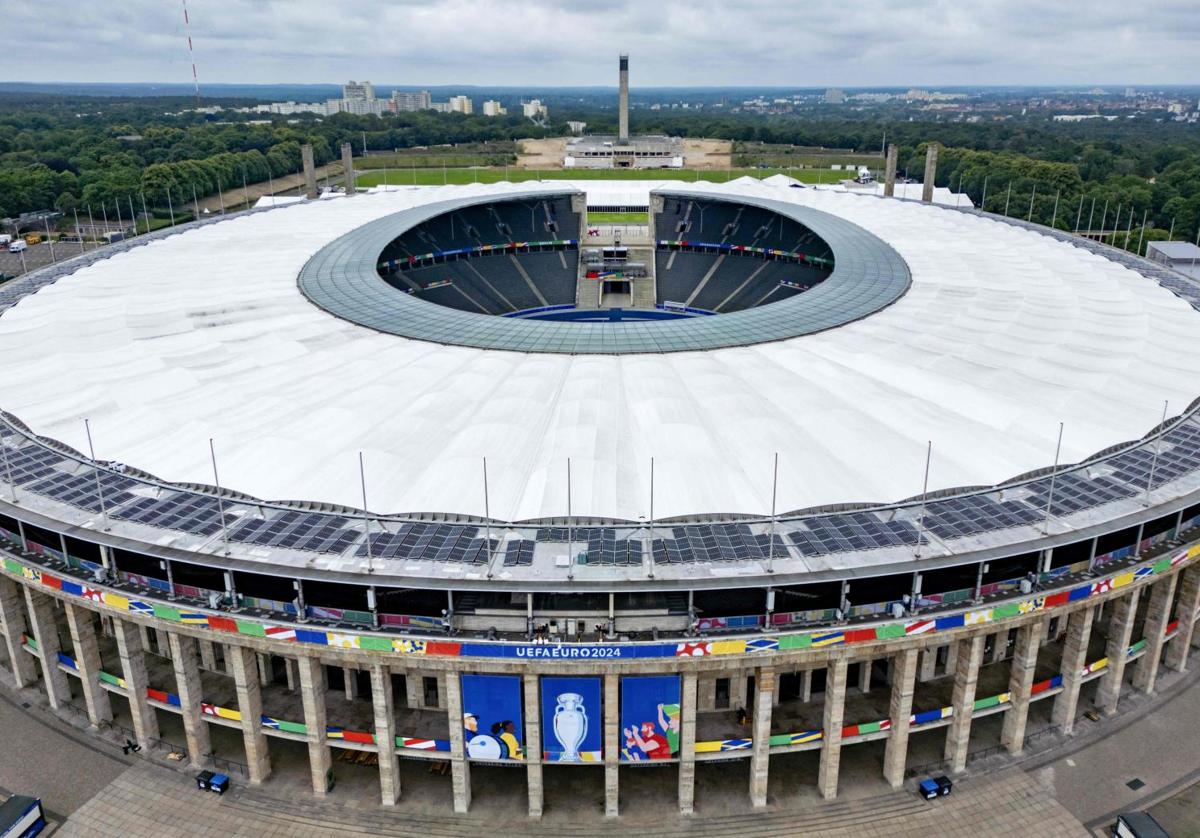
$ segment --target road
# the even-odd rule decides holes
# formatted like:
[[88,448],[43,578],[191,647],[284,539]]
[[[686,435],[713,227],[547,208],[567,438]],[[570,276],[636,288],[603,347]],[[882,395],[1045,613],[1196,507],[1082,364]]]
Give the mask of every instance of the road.
[[[1200,781],[1200,765],[1195,757],[1200,750],[1200,728],[1195,721],[1196,709],[1200,702],[1200,678],[1185,677],[1152,705],[1139,708],[1135,713],[1116,720],[1101,738],[1089,741],[1078,749],[1058,749],[1049,762],[1027,769],[1038,782],[1052,789],[1056,799],[1082,822],[1094,831],[1111,824],[1118,813],[1132,809],[1143,809]],[[1189,835],[1200,833],[1200,823],[1192,822]]]
[[3,686],[0,690],[0,729],[3,733],[3,747],[0,751],[0,787],[7,793],[40,797],[49,814],[58,820],[73,813],[125,771],[133,761],[126,763],[117,755],[109,755],[104,744],[53,720],[40,708],[24,709],[18,694]]

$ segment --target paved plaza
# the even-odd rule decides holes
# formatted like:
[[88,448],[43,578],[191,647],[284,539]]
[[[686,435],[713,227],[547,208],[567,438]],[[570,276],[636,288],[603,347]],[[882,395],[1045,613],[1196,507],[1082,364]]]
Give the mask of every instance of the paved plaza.
[[[1200,829],[1200,793],[1196,792],[1194,758],[1200,735],[1186,720],[1200,694],[1200,672],[1165,678],[1157,696],[1129,696],[1118,719],[1097,723],[1082,720],[1073,741],[1046,741],[1044,757],[1035,741],[1020,763],[1000,755],[975,760],[949,798],[930,803],[917,798],[912,777],[902,791],[892,792],[880,778],[874,745],[847,749],[839,800],[822,802],[814,792],[816,754],[799,752],[772,772],[767,811],[751,812],[745,794],[748,766],[744,761],[702,764],[698,770],[696,816],[684,819],[674,812],[675,768],[624,768],[622,772],[643,772],[636,782],[622,783],[620,818],[601,819],[604,794],[602,772],[577,767],[546,771],[546,810],[540,822],[527,819],[523,805],[523,771],[478,765],[473,771],[474,801],[470,815],[450,815],[450,782],[423,761],[402,761],[403,795],[394,811],[379,807],[375,768],[335,760],[336,789],[323,801],[311,799],[305,747],[285,741],[272,743],[273,780],[259,789],[237,782],[225,797],[198,792],[188,771],[120,753],[116,736],[99,737],[64,724],[41,704],[37,691],[0,688],[0,721],[10,744],[0,756],[0,785],[5,791],[38,794],[59,826],[55,834],[85,836],[246,836],[356,834],[446,836],[476,834],[483,828],[493,835],[623,835],[634,825],[644,825],[656,835],[980,836],[1006,834],[1042,836],[1099,835],[1118,810],[1150,806],[1179,835]],[[1135,791],[1127,783],[1135,778],[1146,784]]]

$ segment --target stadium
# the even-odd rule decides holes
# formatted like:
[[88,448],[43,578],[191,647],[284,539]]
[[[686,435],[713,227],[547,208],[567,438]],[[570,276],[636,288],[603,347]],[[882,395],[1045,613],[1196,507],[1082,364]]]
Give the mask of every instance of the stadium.
[[[1200,595],[1200,287],[1163,267],[1084,238],[968,209],[812,187],[778,177],[720,183],[554,182],[388,189],[248,211],[160,231],[32,273],[0,290],[0,622],[6,638],[0,660],[21,686],[41,683],[52,708],[81,707],[93,728],[124,727],[148,751],[176,738],[194,769],[231,766],[259,785],[299,763],[318,798],[363,780],[362,756],[383,807],[403,805],[402,779],[441,763],[447,803],[463,813],[484,786],[525,793],[530,817],[580,796],[611,817],[640,783],[670,784],[682,814],[704,809],[698,784],[745,784],[750,809],[799,784],[829,800],[848,771],[900,788],[919,765],[961,773],[980,749],[1020,754],[1033,730],[1066,737],[1086,711],[1113,715],[1123,694],[1153,692],[1160,670],[1186,667]],[[592,225],[589,207],[645,206],[646,225]]]

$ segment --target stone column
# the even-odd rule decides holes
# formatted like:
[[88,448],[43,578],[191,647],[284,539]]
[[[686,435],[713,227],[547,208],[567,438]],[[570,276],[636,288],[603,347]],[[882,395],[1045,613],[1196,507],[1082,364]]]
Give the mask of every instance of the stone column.
[[949,676],[955,673],[957,663],[958,643],[951,643],[947,645],[947,651],[945,663],[945,674]]
[[605,770],[605,817],[616,817],[619,813],[619,762],[620,740],[619,707],[619,675],[609,672],[604,675],[603,688],[604,692],[603,701],[604,726],[603,731],[603,758]]
[[890,727],[884,755],[884,777],[893,789],[899,789],[903,783],[907,759],[907,749],[917,668],[918,650],[914,648],[903,651],[893,656],[893,675],[890,699]]
[[380,776],[381,802],[383,806],[394,806],[399,799],[401,788],[398,756],[396,752],[396,726],[394,710],[394,698],[391,671],[386,665],[375,663],[370,669],[372,701],[375,721],[374,736],[378,752]]
[[768,790],[769,753],[772,716],[772,699],[775,690],[776,676],[774,669],[762,666],[756,671],[755,694],[753,713],[750,795],[751,803],[754,808],[766,807]]
[[407,670],[405,679],[406,705],[412,709],[419,709],[423,707],[423,678],[419,671]]
[[345,698],[348,701],[354,701],[358,696],[358,687],[356,677],[356,670],[351,667],[342,667]]
[[984,646],[986,637],[983,633],[957,641],[958,650],[956,654],[957,662],[951,702],[952,712],[951,723],[947,729],[944,757],[952,772],[957,773],[965,770],[967,758],[978,676],[983,657]]
[[329,787],[328,776],[331,769],[331,754],[327,736],[326,687],[320,670],[323,664],[315,658],[299,657],[298,665],[310,766],[310,777],[314,795],[318,797],[325,797]]
[[889,144],[886,155],[885,170],[884,193],[884,197],[894,197],[894,192],[896,176],[898,149],[895,144]]
[[150,740],[159,738],[159,729],[155,709],[149,704],[146,693],[148,680],[142,643],[142,635],[137,624],[115,618],[114,628],[123,677],[127,687],[127,693],[136,739],[143,748],[149,749]]
[[1108,716],[1116,713],[1125,674],[1127,655],[1137,610],[1137,589],[1125,595],[1110,601],[1109,631],[1106,652],[1108,662],[1105,675],[1101,679],[1095,699],[1096,705]]
[[698,700],[697,673],[693,671],[681,674],[680,740],[679,763],[679,789],[678,793],[680,814],[685,816],[694,814],[695,767],[696,720]]
[[936,173],[938,153],[938,143],[930,143],[927,147],[927,151],[925,164],[922,193],[922,202],[927,203],[931,203],[933,199],[934,188],[934,184]]
[[1006,658],[1010,633],[1010,629],[1005,629],[995,634],[993,648],[990,663],[998,663]]
[[226,645],[225,650],[226,662],[234,677],[245,750],[251,785],[259,785],[270,776],[271,768],[268,746],[261,722],[262,708],[261,685],[258,679],[255,651],[249,647],[237,645]]
[[837,794],[847,673],[847,662],[845,658],[839,658],[829,663],[826,673],[826,685],[823,716],[823,732],[818,779],[818,791],[823,799],[833,799]]
[[347,197],[356,194],[356,179],[353,164],[353,158],[352,147],[350,143],[344,142],[341,147],[341,152],[343,168],[345,179],[345,188]]
[[811,701],[812,689],[812,676],[813,672],[810,668],[801,672],[801,683],[800,700],[804,703]]
[[218,672],[214,645],[212,641],[208,640],[198,640],[202,668],[211,672]]
[[1200,607],[1200,565],[1194,565],[1182,571],[1181,576],[1175,614],[1178,625],[1176,636],[1168,643],[1165,661],[1166,666],[1173,671],[1185,671],[1188,654],[1193,638],[1197,611]]
[[1067,619],[1067,634],[1061,659],[1062,691],[1055,697],[1052,712],[1052,723],[1060,728],[1064,734],[1072,734],[1083,679],[1082,670],[1085,664],[1095,612],[1095,608],[1089,605],[1070,613]]
[[0,577],[0,628],[3,628],[6,651],[11,664],[15,684],[20,689],[37,681],[36,666],[33,657],[22,647],[21,636],[28,632],[28,625],[22,603],[20,590],[23,586],[6,578]]
[[1031,693],[1037,662],[1038,652],[1045,627],[1044,620],[1037,620],[1017,628],[1017,638],[1011,664],[1009,689],[1010,695],[1010,706],[1004,716],[1001,738],[1001,742],[1011,754],[1016,755],[1023,751]]
[[[67,676],[58,667],[58,655],[61,650],[61,645],[55,621],[53,598],[24,585],[24,592],[28,609],[30,632],[37,645],[48,702],[52,708],[58,709],[69,700],[71,693]],[[22,649],[21,654],[26,654]]]
[[297,663],[295,658],[284,657],[287,690],[290,692],[296,692],[299,688],[299,676]]
[[466,756],[463,718],[464,720],[460,677],[457,672],[450,672],[445,681],[445,693],[448,716],[453,790],[453,806],[456,813],[467,813],[470,807],[471,795],[470,766]]
[[110,722],[113,717],[108,692],[101,686],[99,678],[101,664],[92,612],[68,601],[65,606],[68,625],[90,725],[94,728],[105,722]]
[[1142,656],[1136,663],[1133,678],[1134,687],[1145,694],[1153,693],[1161,663],[1165,637],[1166,626],[1170,619],[1170,611],[1178,579],[1178,573],[1174,573],[1153,584],[1150,589],[1150,596],[1144,622],[1143,636],[1147,642]]
[[201,704],[203,692],[197,639],[173,632],[166,634],[174,669],[176,683],[190,764],[195,768],[203,768],[212,750],[208,723],[201,718]]
[[312,144],[305,144],[301,146],[302,158],[302,163],[306,188],[306,196],[311,200],[316,200],[319,196],[315,168],[313,149]]
[[872,661],[866,660],[859,663],[858,680],[858,689],[863,695],[868,694],[870,690]]
[[544,798],[541,729],[541,712],[539,686],[539,677],[535,674],[524,674],[523,679],[523,701],[525,721],[525,757],[527,772],[528,802],[528,814],[530,818],[542,818]]
[[260,686],[265,687],[269,685],[272,681],[272,674],[269,654],[257,654],[257,670]]
[[[918,677],[921,682],[926,682],[931,680],[936,676],[937,653],[937,647],[926,647],[920,651],[920,656]],[[895,665],[895,658],[893,658],[893,665]]]

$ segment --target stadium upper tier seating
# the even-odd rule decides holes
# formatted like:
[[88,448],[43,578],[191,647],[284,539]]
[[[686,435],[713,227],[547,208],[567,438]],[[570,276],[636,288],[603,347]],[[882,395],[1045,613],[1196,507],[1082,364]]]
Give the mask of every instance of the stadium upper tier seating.
[[[779,260],[752,253],[667,249],[660,247],[656,253],[657,302],[685,303],[694,308],[717,312],[732,312],[784,299],[816,284],[829,274],[826,268]],[[668,199],[661,213],[655,214],[655,235],[658,240],[774,249],[817,258],[830,258],[829,246],[801,224],[762,208],[723,202]]]
[[[489,252],[456,257],[423,266],[384,272],[384,278],[396,287],[428,301],[471,312],[501,315],[526,309],[574,303],[578,259],[576,246],[540,252]],[[570,195],[479,205],[438,216],[411,229],[391,243],[380,256],[380,263],[457,250],[520,243],[578,239],[580,215],[572,211]]]

